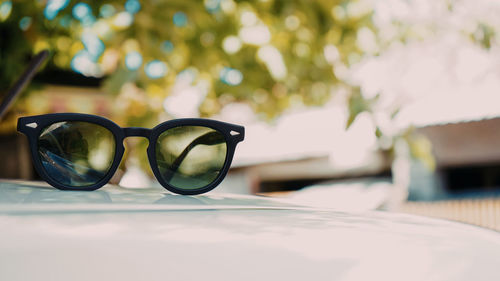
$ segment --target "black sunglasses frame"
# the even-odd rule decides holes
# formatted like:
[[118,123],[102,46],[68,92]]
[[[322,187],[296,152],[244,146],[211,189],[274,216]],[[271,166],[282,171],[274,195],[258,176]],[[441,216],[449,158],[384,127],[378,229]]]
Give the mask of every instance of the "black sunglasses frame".
[[[123,141],[127,137],[143,137],[148,139],[149,143],[147,150],[148,159],[152,170],[156,178],[163,187],[172,192],[183,195],[194,195],[207,192],[215,188],[225,177],[231,165],[237,143],[244,140],[245,128],[242,126],[209,119],[195,118],[176,119],[164,122],[151,129],[138,127],[130,127],[122,128],[112,121],[102,117],[94,115],[74,113],[55,113],[42,115],[24,117],[18,118],[17,130],[26,135],[29,141],[30,149],[34,166],[39,175],[47,182],[51,185],[61,190],[93,191],[105,185],[109,181],[116,171],[122,159],[124,151]],[[109,130],[115,138],[115,155],[111,166],[109,170],[101,180],[94,184],[86,186],[76,187],[64,185],[51,178],[45,170],[41,161],[38,150],[38,139],[43,129],[55,123],[65,121],[78,121],[91,123],[99,125]],[[160,134],[171,128],[179,127],[180,126],[199,126],[211,128],[221,133],[224,137],[227,147],[226,159],[222,168],[217,178],[212,182],[206,186],[195,189],[180,189],[167,183],[162,177],[158,168],[156,156],[156,142]]]

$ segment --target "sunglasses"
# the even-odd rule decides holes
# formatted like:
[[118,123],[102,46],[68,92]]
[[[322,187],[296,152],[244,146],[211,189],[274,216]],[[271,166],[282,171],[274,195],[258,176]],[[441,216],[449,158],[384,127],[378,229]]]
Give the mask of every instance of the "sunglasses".
[[89,191],[98,189],[108,182],[120,164],[124,151],[123,141],[127,137],[143,137],[148,139],[149,143],[147,154],[152,171],[160,184],[168,190],[177,194],[192,195],[208,192],[217,186],[224,178],[230,167],[237,143],[244,140],[244,127],[237,125],[206,119],[177,119],[162,123],[151,129],[135,127],[122,128],[110,120],[94,115],[71,113],[58,113],[18,118],[17,130],[27,136],[35,169],[41,177],[51,185],[62,190],[72,190]]

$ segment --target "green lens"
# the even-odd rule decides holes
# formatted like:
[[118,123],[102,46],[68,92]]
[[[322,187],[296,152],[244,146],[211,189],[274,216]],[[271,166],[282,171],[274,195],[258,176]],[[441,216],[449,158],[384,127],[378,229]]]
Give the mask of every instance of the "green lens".
[[227,146],[224,136],[218,131],[210,128],[199,126],[180,126],[168,130],[162,133],[158,138],[156,145],[156,155],[157,165],[162,178],[169,184],[179,189],[189,190],[201,188],[206,186],[213,182],[219,175],[224,165],[227,152]]
[[67,186],[78,187],[83,187],[92,185],[103,179],[111,167],[115,153],[115,140],[113,134],[107,129],[99,125],[87,122],[73,121],[60,122],[55,123],[43,129],[38,140],[38,151],[43,166],[48,175],[54,180],[59,183]]

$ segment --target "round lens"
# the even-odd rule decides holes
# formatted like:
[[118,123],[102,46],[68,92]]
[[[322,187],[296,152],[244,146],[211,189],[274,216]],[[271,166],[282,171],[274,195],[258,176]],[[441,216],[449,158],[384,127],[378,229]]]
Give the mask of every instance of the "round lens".
[[103,179],[111,167],[115,153],[115,140],[113,134],[107,129],[99,125],[91,123],[76,121],[57,122],[49,126],[42,130],[38,140],[38,150],[42,165],[49,176],[55,181],[66,186],[79,187],[83,187],[93,185]]
[[167,130],[160,135],[156,143],[156,159],[158,168],[162,178],[169,184],[179,189],[189,190],[201,188],[206,186],[213,182],[219,175],[224,165],[227,152],[227,147],[225,139],[222,133],[214,129],[200,126],[181,126]]

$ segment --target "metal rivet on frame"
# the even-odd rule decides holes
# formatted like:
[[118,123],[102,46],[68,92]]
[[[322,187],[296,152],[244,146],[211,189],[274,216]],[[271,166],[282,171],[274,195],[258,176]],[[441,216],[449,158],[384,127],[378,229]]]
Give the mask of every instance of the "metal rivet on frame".
[[38,124],[35,122],[30,123],[26,124],[27,127],[36,128],[38,127]]

